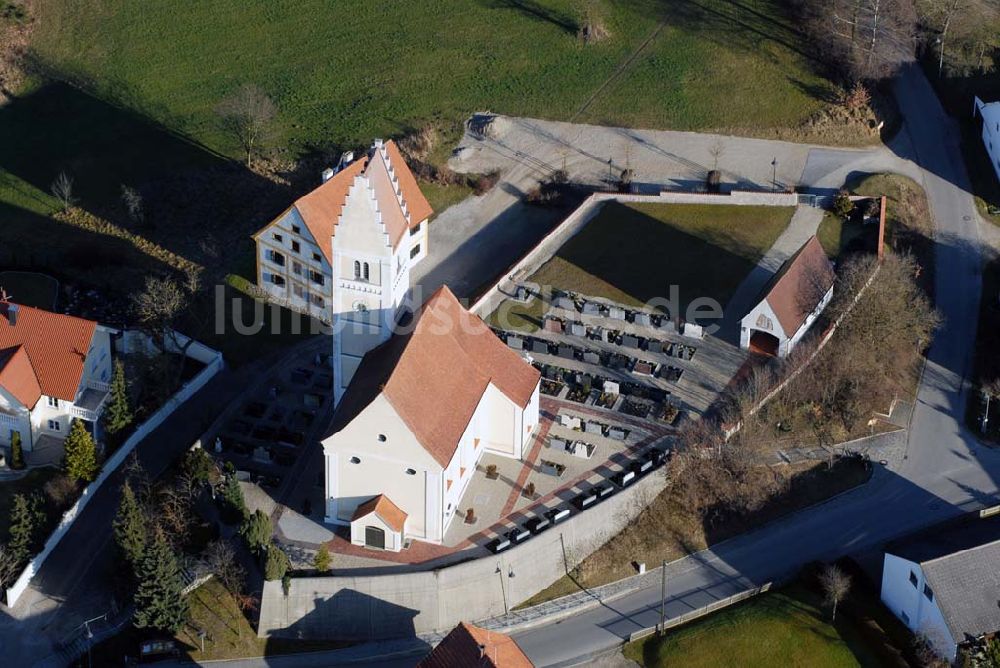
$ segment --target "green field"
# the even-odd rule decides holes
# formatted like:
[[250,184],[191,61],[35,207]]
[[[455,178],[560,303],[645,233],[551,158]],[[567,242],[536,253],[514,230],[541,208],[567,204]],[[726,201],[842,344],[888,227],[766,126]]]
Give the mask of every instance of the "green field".
[[541,285],[570,290],[630,305],[643,305],[655,298],[668,298],[670,286],[678,285],[681,308],[700,297],[712,298],[724,307],[735,290],[790,222],[795,208],[764,206],[661,204],[607,202],[591,222],[567,242],[529,279]]
[[587,46],[576,36],[582,19],[580,3],[569,0],[427,0],[420,2],[321,0],[218,0],[212,3],[128,2],[121,0],[60,0],[40,4],[34,46],[38,59],[53,72],[88,85],[99,97],[139,112],[220,152],[236,153],[220,132],[212,109],[235,86],[248,82],[262,86],[279,104],[285,137],[294,149],[365,144],[374,136],[395,135],[432,118],[451,124],[478,110],[567,120],[653,32],[662,17],[668,24],[621,77],[617,78],[581,117],[581,121],[691,129],[740,126],[764,128],[795,125],[820,107],[832,88],[818,73],[781,0],[725,1],[602,0],[600,14],[611,37]]
[[774,666],[808,666],[812,668],[832,668],[880,665],[876,656],[861,640],[856,630],[840,614],[837,625],[830,624],[828,611],[820,607],[816,597],[800,587],[793,587],[781,592],[763,594],[747,602],[721,611],[658,638],[654,636],[626,645],[624,651],[626,657],[650,668],[681,666],[688,668],[724,668],[730,666],[744,668],[770,668]]

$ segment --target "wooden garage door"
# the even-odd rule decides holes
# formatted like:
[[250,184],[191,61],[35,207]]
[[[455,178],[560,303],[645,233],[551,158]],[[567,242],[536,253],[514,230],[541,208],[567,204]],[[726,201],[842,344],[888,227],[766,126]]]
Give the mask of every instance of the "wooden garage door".
[[380,549],[385,549],[385,534],[384,530],[378,527],[370,526],[365,526],[365,546]]

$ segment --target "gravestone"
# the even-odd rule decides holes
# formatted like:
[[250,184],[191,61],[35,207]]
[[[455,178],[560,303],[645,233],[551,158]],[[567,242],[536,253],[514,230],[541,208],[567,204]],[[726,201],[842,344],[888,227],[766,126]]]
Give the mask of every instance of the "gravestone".
[[564,296],[560,296],[556,301],[556,306],[561,309],[572,311],[576,310],[575,302],[570,297]]
[[507,343],[508,347],[514,350],[523,350],[523,340],[518,337],[512,336],[508,338]]
[[545,331],[557,333],[562,333],[564,328],[563,327],[563,321],[553,318],[546,318],[544,321],[544,327]]
[[640,361],[635,365],[634,370],[635,374],[648,375],[652,375],[653,371],[653,365],[649,363],[644,361]]
[[676,333],[676,326],[673,320],[668,318],[663,318],[660,325],[660,329],[667,332],[672,333]]
[[584,324],[579,322],[575,322],[570,324],[570,332],[572,335],[582,337],[586,335],[586,328]]
[[585,352],[583,357],[585,362],[593,364],[600,364],[600,357],[599,353],[591,351]]
[[625,321],[625,311],[622,307],[613,306],[609,308],[608,317],[612,319]]
[[586,315],[590,315],[597,316],[601,315],[601,305],[596,302],[589,301],[584,303],[583,308],[583,313]]
[[634,323],[638,326],[650,327],[650,315],[646,313],[642,312],[636,312],[634,319]]
[[620,388],[619,383],[612,381],[605,381],[603,385],[603,391],[608,394],[620,394]]
[[585,432],[591,434],[596,434],[598,435],[603,434],[603,426],[601,423],[593,421],[588,421],[586,424]]
[[578,431],[582,429],[582,419],[576,416],[564,415],[560,415],[560,422],[564,427]]
[[535,353],[542,354],[549,354],[549,346],[547,342],[540,340],[533,340],[531,346],[531,351]]
[[626,433],[624,429],[619,427],[609,427],[608,437],[614,440],[624,441],[626,437]]
[[563,344],[558,346],[558,356],[565,359],[574,359],[575,355],[575,351],[573,347],[567,344]]
[[647,350],[652,353],[663,353],[663,345],[662,341],[650,339],[647,343]]
[[550,446],[554,448],[564,450],[568,448],[569,442],[565,439],[557,437],[552,437],[550,440]]
[[682,334],[686,337],[697,339],[702,339],[704,335],[703,329],[701,326],[691,323],[685,323]]
[[622,338],[622,346],[635,349],[639,348],[639,339],[633,335],[625,334]]

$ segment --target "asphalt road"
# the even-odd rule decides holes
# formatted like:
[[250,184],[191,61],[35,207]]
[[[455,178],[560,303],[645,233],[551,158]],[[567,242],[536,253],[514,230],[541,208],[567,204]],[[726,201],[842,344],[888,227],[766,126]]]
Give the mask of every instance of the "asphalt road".
[[[814,508],[669,565],[668,570],[668,617],[789,573],[808,561],[861,552],[892,538],[964,511],[997,502],[1000,477],[1000,454],[979,445],[963,424],[981,283],[978,219],[958,145],[960,135],[954,123],[943,111],[926,79],[916,67],[904,73],[897,85],[897,95],[905,117],[905,135],[893,143],[903,157],[917,162],[937,226],[936,289],[944,323],[932,346],[914,410],[905,458],[895,467],[879,470],[868,485]],[[654,586],[566,619],[514,634],[518,642],[538,666],[573,665],[622,643],[631,632],[656,624],[659,618],[660,587]]]

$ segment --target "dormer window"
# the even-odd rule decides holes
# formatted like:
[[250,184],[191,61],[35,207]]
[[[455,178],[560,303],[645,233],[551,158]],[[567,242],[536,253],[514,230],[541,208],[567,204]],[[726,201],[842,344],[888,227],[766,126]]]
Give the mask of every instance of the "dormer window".
[[359,457],[355,456],[354,456],[349,459],[350,463],[355,464],[360,464],[361,461]]
[[377,438],[380,443],[382,443],[386,442],[387,438],[384,434],[379,434]]
[[404,472],[408,475],[416,475],[416,471],[415,470],[411,468],[407,468]]
[[48,405],[51,407],[55,408],[59,408],[59,399],[55,397],[48,397]]

